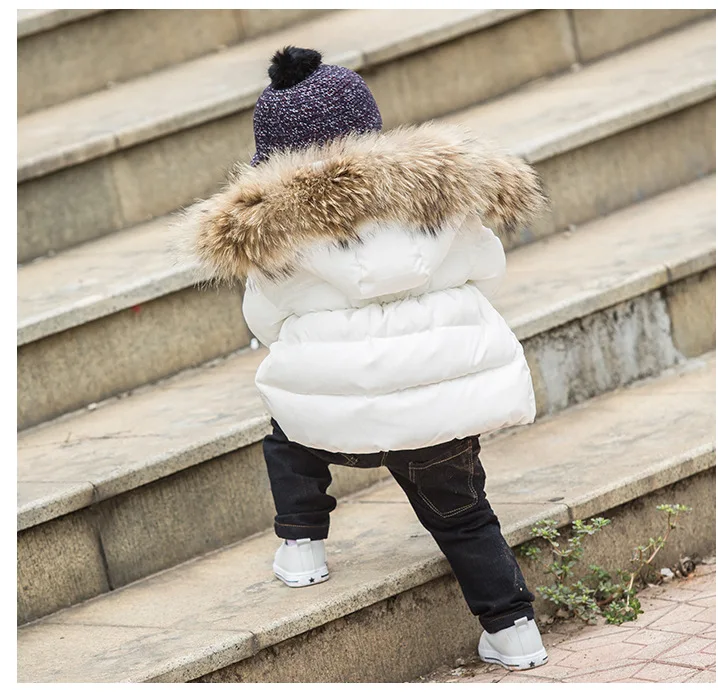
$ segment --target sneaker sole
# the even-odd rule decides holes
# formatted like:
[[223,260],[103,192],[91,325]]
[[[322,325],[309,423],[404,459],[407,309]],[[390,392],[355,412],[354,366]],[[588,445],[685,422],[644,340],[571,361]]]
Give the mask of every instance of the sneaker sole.
[[273,570],[274,575],[286,585],[292,588],[298,588],[310,586],[327,581],[329,576],[326,566],[319,570],[307,573],[289,573],[274,565]]
[[535,668],[546,664],[548,660],[547,652],[543,649],[533,654],[519,657],[509,657],[503,656],[492,648],[488,647],[483,649],[479,648],[479,657],[483,662],[498,664],[508,670],[526,670]]

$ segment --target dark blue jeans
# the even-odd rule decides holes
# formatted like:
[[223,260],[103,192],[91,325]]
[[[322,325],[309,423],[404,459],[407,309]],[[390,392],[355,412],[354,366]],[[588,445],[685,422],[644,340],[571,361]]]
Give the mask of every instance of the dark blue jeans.
[[532,596],[512,551],[501,534],[499,522],[484,494],[485,473],[479,459],[480,446],[478,436],[454,441],[418,450],[385,452],[361,455],[332,453],[308,448],[288,440],[276,422],[272,420],[273,432],[264,439],[264,453],[276,508],[275,531],[278,537],[286,539],[324,539],[328,537],[330,512],[336,507],[336,500],[326,492],[332,480],[329,466],[333,464],[365,468],[385,466],[403,489],[420,522],[431,534],[450,564],[472,613],[478,616],[483,627],[489,632],[499,631],[523,616],[533,619]]

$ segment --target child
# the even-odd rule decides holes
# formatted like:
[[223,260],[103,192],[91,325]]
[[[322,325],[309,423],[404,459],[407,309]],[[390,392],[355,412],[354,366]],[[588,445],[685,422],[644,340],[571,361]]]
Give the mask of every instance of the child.
[[524,579],[484,493],[485,475],[479,457],[481,433],[534,421],[535,405],[531,377],[520,343],[487,299],[505,271],[503,245],[482,220],[507,230],[528,222],[545,204],[536,175],[525,162],[495,151],[460,130],[433,123],[381,133],[382,119],[374,99],[360,75],[341,67],[323,64],[317,51],[289,47],[274,56],[269,72],[271,84],[260,97],[254,115],[256,153],[250,167],[241,168],[224,190],[197,207],[195,254],[220,279],[247,279],[243,310],[250,329],[271,350],[257,371],[256,384],[272,417],[273,431],[263,444],[276,510],[275,532],[283,541],[275,556],[274,573],[289,586],[315,585],[329,578],[324,545],[336,500],[325,493],[332,480],[328,466],[387,467],[451,565],[468,604],[484,628],[479,647],[481,659],[517,669],[539,666],[547,660]]

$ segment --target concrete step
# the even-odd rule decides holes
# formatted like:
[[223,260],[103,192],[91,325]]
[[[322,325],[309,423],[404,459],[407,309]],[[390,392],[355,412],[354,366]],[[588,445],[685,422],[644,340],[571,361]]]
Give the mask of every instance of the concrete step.
[[[323,51],[327,61],[361,70],[378,99],[387,126],[439,116],[500,94],[536,78],[568,68],[576,60],[566,11],[484,10],[355,10],[324,15],[307,23],[238,45],[218,54],[206,56],[79,99],[22,117],[18,124],[18,257],[21,262],[118,230],[171,211],[214,190],[232,164],[253,154],[252,109],[267,80],[266,69],[270,55],[285,44],[311,45]],[[512,59],[496,62],[489,71],[473,69],[457,72],[457,64],[488,64],[501,47]]]
[[[473,650],[480,634],[477,621],[469,614],[444,558],[417,520],[392,479],[339,504],[327,546],[331,579],[317,588],[290,590],[271,576],[271,562],[278,540],[267,532],[18,629],[18,681],[25,682],[207,681],[278,682],[384,682],[410,680]],[[660,377],[605,395],[525,428],[487,439],[482,455],[488,478],[487,491],[510,544],[515,547],[530,538],[530,526],[541,518],[553,518],[563,526],[576,519],[606,514],[614,523],[601,534],[587,541],[586,561],[627,568],[632,547],[660,531],[664,520],[654,509],[661,502],[680,502],[694,507],[665,551],[665,561],[683,554],[708,554],[715,546],[715,354],[689,362]],[[530,588],[547,581],[541,567],[525,567]]]
[[[715,169],[715,28],[712,19],[574,73],[562,75],[485,105],[469,109],[450,117],[481,133],[488,133],[536,165],[552,198],[552,213],[517,237],[516,243],[526,242],[588,220],[692,180]],[[18,413],[21,428],[151,381],[246,345],[239,294],[224,290],[221,294],[193,291],[193,267],[175,264],[165,217],[20,268],[18,283],[18,344],[23,396]],[[165,342],[185,338],[193,346],[166,359]],[[113,369],[106,368],[106,343],[113,343]],[[51,367],[60,352],[65,368],[60,372]],[[42,384],[50,378],[57,382],[51,392]],[[141,313],[127,310],[142,304]]]
[[715,170],[715,19],[710,19],[566,75],[534,83],[496,101],[447,117],[446,122],[456,122],[513,146],[513,151],[535,164],[550,197],[552,214],[527,232],[528,240],[579,224],[685,183]]
[[[19,436],[18,503],[19,619],[26,622],[244,537],[271,524],[273,513],[259,442],[268,429],[268,420],[252,381],[263,352],[244,352],[86,411],[26,431]],[[522,341],[533,372],[539,415],[555,412],[715,348],[715,179],[709,178],[589,224],[572,233],[553,236],[510,253],[506,283],[495,302]],[[354,490],[363,480],[376,481],[381,475],[357,475],[343,469],[339,489]]]
[[298,23],[327,12],[323,10],[205,10],[29,10],[18,16],[18,115],[50,107],[166,67],[187,61]]

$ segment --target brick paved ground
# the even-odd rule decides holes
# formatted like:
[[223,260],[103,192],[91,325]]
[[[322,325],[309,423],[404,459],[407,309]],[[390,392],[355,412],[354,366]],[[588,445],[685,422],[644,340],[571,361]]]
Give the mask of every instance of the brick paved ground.
[[572,682],[625,682],[634,683],[657,682],[716,682],[716,576],[715,565],[699,565],[694,574],[685,579],[676,579],[661,586],[647,589],[640,594],[644,612],[637,621],[619,626],[605,624],[589,626],[573,621],[565,621],[553,627],[542,636],[550,657],[545,666],[529,671],[511,673],[496,665],[488,665],[475,660],[452,670],[445,669],[424,678],[419,682],[529,682],[533,683]]

